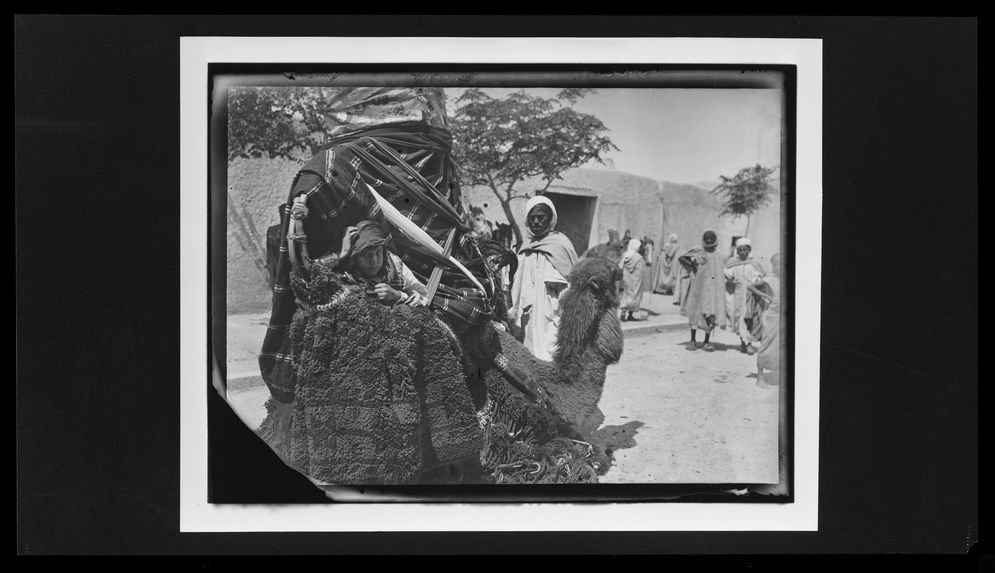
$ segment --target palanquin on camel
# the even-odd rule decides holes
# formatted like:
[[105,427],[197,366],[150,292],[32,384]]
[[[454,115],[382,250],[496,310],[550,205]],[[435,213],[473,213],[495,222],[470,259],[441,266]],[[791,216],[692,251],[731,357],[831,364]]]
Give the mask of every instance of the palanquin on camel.
[[[516,259],[505,247],[477,239],[462,206],[449,133],[443,126],[422,121],[364,127],[335,137],[301,169],[293,183],[284,212],[270,323],[260,356],[260,368],[271,394],[260,434],[287,463],[320,485],[442,483],[592,483],[608,468],[611,459],[588,441],[586,423],[600,400],[607,366],[619,360],[623,348],[614,285],[620,271],[605,259],[586,259],[575,266],[562,299],[563,317],[552,362],[537,360],[510,332],[502,303],[499,267]],[[329,264],[325,254],[339,252],[348,228],[361,220],[378,221],[390,236],[387,246],[428,288],[428,307],[388,306],[369,296],[346,266]]]

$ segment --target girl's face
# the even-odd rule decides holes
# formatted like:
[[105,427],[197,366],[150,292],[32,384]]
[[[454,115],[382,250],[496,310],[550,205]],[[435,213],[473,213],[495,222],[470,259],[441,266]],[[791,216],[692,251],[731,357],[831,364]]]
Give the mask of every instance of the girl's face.
[[356,266],[361,274],[367,277],[372,277],[379,273],[383,265],[383,247],[378,246],[373,248],[368,248],[357,254]]
[[740,259],[745,261],[748,257],[751,251],[751,247],[746,245],[741,245],[736,248],[736,252],[739,258]]

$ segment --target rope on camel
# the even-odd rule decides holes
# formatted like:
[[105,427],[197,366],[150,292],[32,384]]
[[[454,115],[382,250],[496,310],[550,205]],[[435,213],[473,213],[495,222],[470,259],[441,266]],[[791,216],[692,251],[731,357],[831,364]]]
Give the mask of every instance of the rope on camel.
[[516,409],[509,404],[509,395],[497,400],[489,399],[481,420],[482,427],[486,422],[484,447],[481,454],[481,463],[488,471],[492,480],[500,484],[581,483],[597,483],[597,476],[606,473],[612,458],[597,450],[589,443],[556,435],[556,431],[544,413],[536,408]]

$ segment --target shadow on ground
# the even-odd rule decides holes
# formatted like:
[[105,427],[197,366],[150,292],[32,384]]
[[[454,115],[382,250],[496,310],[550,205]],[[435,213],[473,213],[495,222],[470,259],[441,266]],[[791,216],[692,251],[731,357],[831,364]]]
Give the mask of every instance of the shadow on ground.
[[710,351],[704,349],[704,343],[700,338],[697,342],[697,348],[692,349],[690,340],[679,343],[680,346],[684,346],[686,350],[692,350],[702,352],[723,352],[731,350],[740,351],[739,345],[729,345],[717,342],[709,342],[714,348],[714,350]]
[[631,448],[636,445],[635,437],[639,428],[645,424],[640,421],[631,421],[621,425],[606,426],[594,432],[591,437],[591,442],[599,446],[609,455],[617,450]]

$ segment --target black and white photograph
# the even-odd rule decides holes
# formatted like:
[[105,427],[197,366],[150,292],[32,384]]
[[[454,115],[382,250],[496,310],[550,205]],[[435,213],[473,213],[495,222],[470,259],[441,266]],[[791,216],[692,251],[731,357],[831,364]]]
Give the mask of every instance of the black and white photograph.
[[[782,395],[782,179],[785,89],[782,74],[702,73],[712,83],[726,78],[763,87],[506,88],[417,86],[443,77],[352,78],[344,73],[321,87],[321,78],[296,73],[288,86],[230,86],[213,101],[227,102],[226,285],[226,395],[233,408],[287,463],[322,486],[437,483],[558,484],[598,483],[775,484],[779,483],[779,418]],[[656,84],[677,83],[682,75],[658,71]],[[584,84],[551,74],[534,82]],[[512,83],[515,74],[497,74],[491,83]]]
[[[232,65],[211,69],[211,237],[214,385],[237,415],[287,465],[335,500],[439,500],[412,486],[447,486],[445,500],[641,499],[791,502],[793,374],[786,368],[791,354],[793,153],[796,70],[791,66],[635,66],[587,71],[537,66],[508,71],[496,66],[402,70],[311,65],[268,70]],[[541,486],[577,486],[565,497]]]

